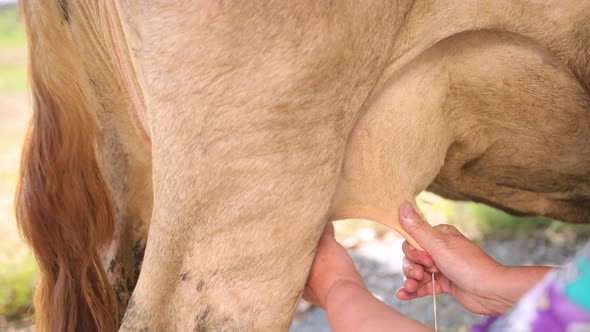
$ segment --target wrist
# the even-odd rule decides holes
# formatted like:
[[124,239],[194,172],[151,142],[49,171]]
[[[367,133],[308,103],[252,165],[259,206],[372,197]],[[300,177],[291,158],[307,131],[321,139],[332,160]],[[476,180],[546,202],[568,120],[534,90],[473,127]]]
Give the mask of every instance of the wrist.
[[348,298],[352,296],[356,296],[359,291],[365,291],[370,293],[362,281],[353,280],[345,279],[341,279],[333,283],[326,293],[324,301],[321,305],[327,310],[329,305],[333,305],[335,303],[344,301]]
[[514,280],[513,286],[508,288],[508,294],[510,295],[514,302],[518,301],[521,297],[540,281],[544,276],[551,268],[544,266],[515,266],[510,268],[510,270],[508,273],[509,280]]
[[496,310],[498,314],[506,312],[512,308],[515,303],[519,301],[521,297],[543,278],[547,271],[552,268],[543,266],[508,266],[500,264],[496,269],[496,272],[490,283],[488,289],[494,294],[488,294],[489,298],[494,300],[497,303]]
[[382,331],[432,331],[432,329],[404,315],[398,311],[390,307],[375,297],[367,288],[362,281],[352,280],[342,280],[331,287],[326,300],[327,307],[325,307],[330,326],[334,332],[349,331],[369,332]]

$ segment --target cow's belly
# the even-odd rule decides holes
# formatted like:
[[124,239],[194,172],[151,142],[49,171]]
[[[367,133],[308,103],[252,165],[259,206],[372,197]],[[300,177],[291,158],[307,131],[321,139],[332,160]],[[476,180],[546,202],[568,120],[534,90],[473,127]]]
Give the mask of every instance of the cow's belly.
[[580,84],[567,68],[535,44],[516,35],[486,32],[471,32],[457,35],[441,41],[391,76],[382,91],[377,92],[367,111],[355,127],[348,144],[340,186],[334,206],[334,218],[359,217],[373,219],[397,228],[397,208],[405,201],[412,201],[417,193],[427,188],[450,198],[483,201],[514,212],[546,215],[573,222],[590,222],[590,99]]
[[590,222],[590,128],[590,98],[571,72],[542,49],[523,39],[501,35],[495,38],[488,36],[490,44],[481,44],[484,49],[477,53],[466,49],[466,54],[455,63],[456,70],[450,80],[447,104],[441,111],[449,113],[450,125],[455,137],[448,151],[445,164],[431,187],[435,191],[454,198],[468,198],[487,202],[505,209],[526,214],[541,214],[575,222]]

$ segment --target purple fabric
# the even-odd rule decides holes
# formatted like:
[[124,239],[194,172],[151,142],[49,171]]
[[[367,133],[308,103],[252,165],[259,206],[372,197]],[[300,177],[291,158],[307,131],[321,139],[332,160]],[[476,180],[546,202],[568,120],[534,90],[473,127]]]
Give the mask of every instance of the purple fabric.
[[[470,331],[474,332],[518,331],[527,332],[536,332],[540,331],[547,332],[590,331],[590,309],[582,306],[587,300],[588,278],[589,269],[579,268],[590,261],[590,244],[584,247],[578,254],[578,262],[585,263],[576,265],[574,261],[563,268],[551,270],[541,282],[524,296],[509,313],[504,315],[487,317],[482,323],[474,325]],[[575,295],[578,302],[574,302],[574,295],[566,293],[566,287],[576,284],[578,291]]]
[[564,320],[571,323],[576,322],[588,322],[588,313],[581,308],[573,302],[564,294],[563,289],[558,289],[558,287],[555,283],[551,283],[547,289],[547,293],[549,297],[550,301],[550,310],[554,313],[556,317],[560,317]]
[[491,327],[494,322],[496,322],[499,317],[500,316],[488,316],[484,321],[478,324],[473,325],[471,331],[474,332],[486,332]]

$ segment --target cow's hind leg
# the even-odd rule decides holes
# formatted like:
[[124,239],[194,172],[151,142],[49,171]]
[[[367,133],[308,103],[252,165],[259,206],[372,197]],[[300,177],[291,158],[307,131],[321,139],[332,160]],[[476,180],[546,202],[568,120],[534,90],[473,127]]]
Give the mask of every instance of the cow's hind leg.
[[[119,322],[124,313],[139,276],[148,234],[152,203],[151,178],[151,165],[144,146],[137,136],[131,139],[131,135],[124,135],[135,129],[131,128],[129,121],[112,121],[121,115],[127,115],[127,109],[104,112],[100,122],[103,128],[104,164],[105,172],[114,206],[114,231],[113,238],[109,246],[102,251],[102,257],[108,280],[113,290],[119,304]],[[122,141],[121,136],[128,137],[126,142]],[[128,124],[127,128],[121,124]]]
[[154,211],[142,271],[123,323],[123,330],[240,330],[287,330],[297,302],[303,289],[321,230],[329,214],[340,171],[346,140],[358,112],[385,65],[384,51],[389,49],[391,40],[384,35],[402,12],[388,8],[371,8],[373,4],[339,4],[335,10],[328,1],[289,5],[280,1],[257,6],[250,3],[233,3],[230,9],[219,5],[191,8],[172,8],[164,2],[147,10],[143,22],[144,52],[153,148]]

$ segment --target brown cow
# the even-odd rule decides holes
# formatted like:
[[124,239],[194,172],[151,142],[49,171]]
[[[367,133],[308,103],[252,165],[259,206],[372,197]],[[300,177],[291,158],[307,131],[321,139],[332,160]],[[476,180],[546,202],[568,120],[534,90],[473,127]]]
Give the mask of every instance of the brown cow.
[[479,200],[514,212],[546,215],[574,222],[590,222],[590,0],[340,1],[234,1],[26,0],[20,5],[27,23],[34,116],[24,153],[17,214],[22,231],[34,249],[42,271],[36,297],[37,327],[44,331],[107,331],[119,328],[124,331],[287,330],[303,288],[321,230],[328,218],[365,217],[396,227],[396,208],[427,188],[450,198]]

